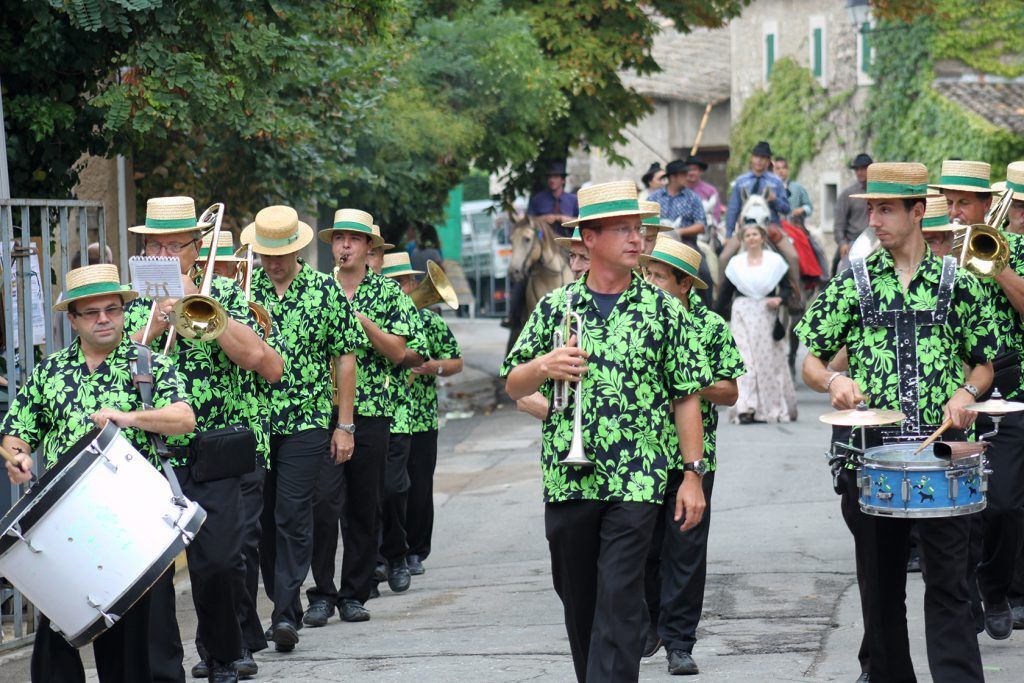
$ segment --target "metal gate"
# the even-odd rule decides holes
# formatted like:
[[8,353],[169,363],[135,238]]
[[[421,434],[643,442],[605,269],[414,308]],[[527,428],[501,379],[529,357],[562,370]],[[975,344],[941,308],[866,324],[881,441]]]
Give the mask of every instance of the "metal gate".
[[[0,275],[2,279],[3,327],[0,333],[0,414],[5,414],[18,389],[25,381],[38,361],[71,341],[72,332],[66,316],[53,316],[51,307],[63,288],[64,276],[77,259],[82,265],[90,264],[89,245],[95,244],[97,255],[93,262],[107,261],[108,253],[114,263],[118,263],[122,279],[128,276],[128,234],[120,230],[114,244],[109,244],[105,213],[102,203],[91,201],[37,199],[0,199]],[[6,580],[0,578],[0,650],[22,645],[34,633],[38,613]],[[19,487],[6,485],[6,475],[0,487],[0,509],[6,511],[21,494]],[[36,471],[41,459],[34,454]]]

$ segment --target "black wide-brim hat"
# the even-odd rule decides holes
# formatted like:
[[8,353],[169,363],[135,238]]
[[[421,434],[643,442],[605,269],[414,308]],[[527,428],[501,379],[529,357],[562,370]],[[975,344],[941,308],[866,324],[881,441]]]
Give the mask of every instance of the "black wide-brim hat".
[[553,161],[548,163],[546,175],[550,176],[555,175],[565,177],[567,176],[566,163],[565,161]]
[[863,168],[869,166],[874,163],[872,158],[867,153],[859,153],[851,163],[850,166],[851,169]]
[[666,176],[670,176],[678,174],[685,174],[688,170],[688,164],[682,160],[677,159],[668,163],[665,170]]
[[686,158],[684,163],[688,166],[698,166],[702,171],[706,171],[709,165],[698,157],[691,155]]
[[771,158],[773,155],[770,145],[767,141],[760,141],[753,147],[752,154],[756,156],[761,156]]

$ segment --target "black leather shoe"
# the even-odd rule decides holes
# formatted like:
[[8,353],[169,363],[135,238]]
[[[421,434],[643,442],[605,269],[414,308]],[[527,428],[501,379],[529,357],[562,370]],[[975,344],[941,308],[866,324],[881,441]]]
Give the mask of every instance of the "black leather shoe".
[[233,664],[231,663],[226,664],[215,660],[211,660],[210,665],[210,670],[208,680],[211,683],[238,683],[238,676]]
[[1011,611],[1008,603],[1006,601],[985,610],[985,631],[992,638],[996,640],[1003,640],[1009,638],[1012,633],[1013,627],[1013,620]]
[[387,581],[389,586],[393,592],[398,593],[404,592],[409,589],[411,582],[411,577],[410,572],[405,560],[403,560],[392,565],[388,574]]
[[645,637],[644,649],[642,655],[645,658],[653,656],[660,648],[662,644],[662,640],[658,634],[656,624],[651,623],[648,627]]
[[328,602],[324,600],[319,600],[310,604],[304,615],[302,620],[305,625],[316,628],[325,626],[333,612],[333,610]]
[[272,626],[265,631],[264,635],[266,640],[268,641],[272,641],[273,630]]
[[373,581],[380,583],[386,582],[388,577],[388,568],[386,564],[378,562],[375,567],[375,569],[373,577]]
[[1024,605],[1019,605],[1011,607],[1011,613],[1013,621],[1013,630],[1019,630],[1024,629]]
[[407,564],[410,575],[415,576],[421,575],[425,573],[425,569],[423,565],[422,561],[418,555],[409,555],[407,558]]
[[921,573],[921,560],[919,555],[915,552],[913,552],[908,559],[907,568],[907,573]]
[[290,621],[281,621],[272,626],[271,640],[275,643],[275,649],[279,652],[291,652],[299,641],[298,631]]
[[240,679],[247,679],[257,675],[258,671],[258,667],[250,650],[243,648],[241,658],[234,663],[235,669]]
[[202,658],[197,664],[192,667],[191,672],[192,678],[201,679],[209,677],[209,667],[207,662]]
[[870,683],[870,676],[868,672],[864,672],[856,679],[855,683]]
[[699,669],[692,657],[691,653],[680,650],[670,650],[668,653],[668,672],[672,675],[695,675],[699,673]]
[[352,599],[345,599],[339,607],[341,619],[347,622],[363,622],[370,620],[370,613],[358,600]]

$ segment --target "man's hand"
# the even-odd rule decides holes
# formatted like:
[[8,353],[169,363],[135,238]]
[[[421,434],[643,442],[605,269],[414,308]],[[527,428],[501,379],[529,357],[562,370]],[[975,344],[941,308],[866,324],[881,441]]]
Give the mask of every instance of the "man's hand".
[[943,413],[944,419],[951,419],[953,427],[957,429],[967,429],[973,424],[977,416],[976,412],[964,410],[964,407],[976,402],[976,398],[965,389],[961,388],[956,391],[953,396],[943,409]]
[[16,459],[16,463],[6,462],[7,473],[12,484],[19,485],[31,480],[33,461],[29,455],[15,450],[13,454]]
[[766,196],[766,200],[770,203],[775,201],[776,197],[776,195],[772,189],[769,189],[768,193]]
[[580,381],[584,373],[588,371],[586,360],[590,355],[577,346],[577,339],[574,334],[569,340],[567,345],[561,348],[553,350],[542,357],[541,369],[544,376],[553,380],[565,380],[575,382]]
[[842,243],[844,244],[839,245],[839,253],[840,259],[846,258],[849,253],[850,249],[850,244],[846,243]]
[[437,375],[440,364],[437,360],[429,360],[416,367],[411,368],[410,370],[413,374],[420,375]]
[[829,394],[832,407],[837,410],[847,410],[856,408],[859,403],[866,401],[866,398],[855,381],[843,375],[836,376],[829,387]]
[[351,459],[354,451],[354,435],[341,429],[335,429],[331,441],[331,454],[334,460],[335,464],[343,464]]
[[109,408],[102,408],[90,416],[90,418],[96,426],[101,429],[105,427],[108,421],[112,421],[118,426],[122,428],[126,428],[134,426],[134,414]]
[[675,504],[674,521],[683,522],[680,528],[681,532],[685,532],[697,525],[702,519],[706,506],[706,501],[702,490],[701,479],[695,472],[685,471],[683,481],[678,490]]
[[804,215],[806,212],[803,207],[797,207],[791,211],[791,216],[798,217]]

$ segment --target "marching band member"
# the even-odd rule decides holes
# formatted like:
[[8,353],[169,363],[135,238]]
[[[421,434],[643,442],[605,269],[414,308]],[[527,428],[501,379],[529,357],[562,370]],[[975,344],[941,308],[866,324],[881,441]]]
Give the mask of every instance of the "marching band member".
[[644,656],[652,656],[663,640],[667,652],[669,673],[675,675],[695,675],[700,672],[691,655],[703,605],[707,563],[707,544],[710,525],[711,501],[716,465],[717,405],[733,405],[738,397],[737,379],[744,371],[742,358],[725,321],[717,314],[709,310],[693,290],[706,288],[707,284],[699,277],[701,256],[697,250],[666,237],[660,237],[653,253],[640,259],[647,273],[647,280],[678,299],[689,313],[685,323],[694,326],[708,359],[713,383],[699,392],[703,429],[703,460],[708,466],[701,483],[707,507],[698,525],[684,534],[671,521],[676,493],[684,475],[680,469],[670,470],[663,512],[656,524],[645,576],[646,598],[651,620],[648,630]]
[[[804,381],[814,390],[829,394],[834,409],[853,409],[869,395],[874,409],[899,409],[907,416],[895,436],[923,438],[947,417],[958,431],[970,427],[974,414],[964,410],[991,381],[995,342],[981,285],[971,274],[956,268],[953,259],[938,260],[925,245],[920,228],[927,195],[927,168],[917,163],[876,163],[868,167],[866,193],[870,223],[883,247],[867,258],[855,260],[852,268],[832,280],[795,329],[810,351],[803,368]],[[983,675],[966,582],[970,520],[962,516],[912,520],[919,530],[922,556],[926,567],[925,622],[929,666],[935,682],[983,681]],[[860,679],[875,681],[915,681],[907,633],[905,593],[909,519],[876,517],[863,514],[870,653],[869,670]],[[825,364],[846,346],[851,376],[828,370]],[[972,367],[965,378],[964,364]],[[877,443],[879,434],[868,435]]]
[[[233,595],[240,545],[240,473],[208,479],[197,475],[196,465],[203,460],[225,457],[211,446],[203,447],[202,434],[231,426],[238,399],[236,367],[257,371],[273,382],[281,376],[281,358],[260,341],[252,329],[248,305],[238,285],[231,279],[213,276],[209,296],[220,304],[228,316],[224,330],[215,340],[199,342],[179,337],[166,349],[170,326],[169,315],[177,300],[168,298],[157,302],[145,297],[137,298],[127,306],[125,328],[136,342],[166,350],[185,388],[185,394],[197,416],[195,433],[167,439],[171,460],[183,492],[207,511],[207,519],[186,553],[198,623],[197,632],[209,660],[210,681],[237,681],[234,663],[241,658],[241,637]],[[162,197],[148,200],[145,225],[129,228],[134,233],[144,235],[146,255],[177,257],[185,295],[198,293],[197,279],[189,275],[198,258],[200,230],[209,226],[197,224],[193,199],[186,197]],[[155,678],[180,678],[183,674],[181,663],[183,654],[174,607],[172,570],[153,587],[151,618],[151,662]]]
[[[500,371],[513,401],[540,390],[550,397],[554,381],[581,382],[582,441],[593,468],[582,469],[560,465],[575,428],[572,411],[555,412],[544,422],[542,453],[546,533],[551,554],[554,586],[561,599],[578,681],[637,681],[644,634],[643,569],[670,464],[678,458],[663,435],[674,420],[686,470],[676,503],[674,521],[688,531],[700,522],[705,507],[697,464],[703,447],[698,391],[710,383],[710,374],[696,335],[684,323],[685,312],[679,302],[634,274],[646,228],[631,180],[591,186],[580,191],[580,218],[566,225],[579,228],[592,262],[586,277],[545,296],[533,312]],[[552,348],[552,334],[562,327],[567,305],[582,317],[582,343],[573,335],[562,348]]]
[[[319,473],[314,509],[314,542],[312,570],[315,586],[306,592],[309,604],[302,623],[312,627],[324,625],[337,608],[344,621],[367,621],[371,615],[364,605],[372,590],[380,524],[380,498],[388,451],[390,422],[394,410],[387,391],[391,366],[403,363],[406,357],[406,339],[412,332],[412,324],[400,300],[403,295],[396,283],[375,273],[367,265],[367,256],[370,250],[383,244],[383,239],[372,231],[373,221],[371,214],[355,209],[341,209],[335,213],[333,227],[319,231],[320,239],[330,244],[336,263],[337,281],[370,342],[356,350],[357,380],[353,423],[340,421],[336,429],[355,436],[353,457],[340,467],[324,462]],[[340,584],[335,586],[334,575],[340,519],[344,549]]]
[[[379,239],[380,244],[371,248],[368,253],[367,258],[367,266],[377,274],[381,273],[385,253],[395,248],[395,245],[384,242],[378,225],[372,225],[373,235]],[[375,240],[374,245],[378,244]]]
[[[156,454],[146,432],[168,436],[190,434],[197,423],[173,364],[160,354],[152,357],[153,409],[144,410],[141,395],[133,384],[132,364],[138,352],[124,331],[124,306],[139,294],[121,285],[117,266],[105,264],[87,266],[67,272],[65,292],[52,310],[65,313],[78,338],[37,365],[0,423],[4,447],[21,459],[18,465],[7,463],[8,476],[14,485],[30,480],[32,461],[28,454],[41,447],[47,469],[76,454],[67,451],[94,427],[102,427],[112,419],[132,445],[156,463]],[[148,593],[92,643],[99,679],[103,683],[131,683],[150,680],[149,639],[150,597]],[[42,614],[36,629],[31,664],[31,679],[35,683],[86,681],[80,652],[50,627],[49,619]]]
[[953,247],[953,242],[956,231],[961,228],[956,224],[950,223],[947,200],[941,196],[927,198],[925,214],[922,220],[922,228],[923,238],[933,254],[940,259],[949,254]]
[[266,591],[274,603],[268,638],[279,652],[291,652],[299,641],[297,631],[301,616],[300,589],[310,569],[313,545],[313,501],[322,462],[328,458],[341,464],[352,456],[353,440],[349,432],[327,429],[333,417],[332,390],[336,382],[339,396],[336,416],[339,424],[351,423],[355,385],[354,350],[367,342],[350,306],[329,276],[318,272],[297,256],[313,238],[313,229],[289,206],[273,206],[262,209],[242,234],[242,242],[251,244],[254,252],[261,255],[262,266],[253,273],[251,298],[267,310],[277,326],[279,345],[285,360],[284,374],[271,390],[270,439],[270,467],[264,484],[264,503],[261,522],[260,565]]

